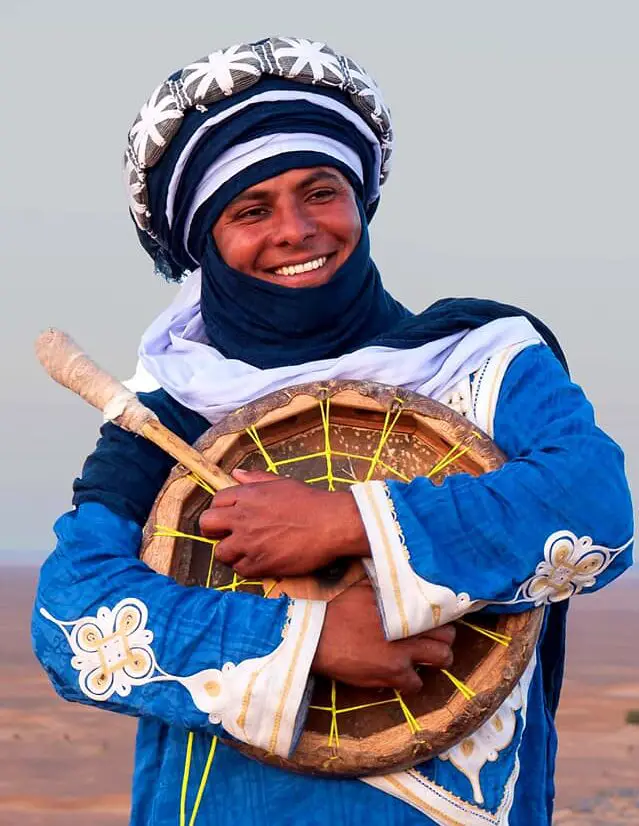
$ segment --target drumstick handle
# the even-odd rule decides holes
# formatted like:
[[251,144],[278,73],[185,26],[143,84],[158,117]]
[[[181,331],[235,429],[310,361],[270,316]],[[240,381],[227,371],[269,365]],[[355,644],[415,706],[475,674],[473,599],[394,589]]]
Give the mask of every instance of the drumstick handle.
[[136,395],[92,361],[67,334],[52,328],[39,335],[35,347],[37,356],[46,371],[54,380],[79,395],[90,404],[103,412],[106,418],[123,428],[142,436],[155,444],[216,490],[238,484],[234,479],[219,467],[207,461],[205,457],[162,424],[155,413],[140,402]]
[[154,418],[149,419],[143,426],[140,434],[155,444],[198,477],[216,491],[239,484],[236,480],[217,465],[210,462],[200,453],[162,424],[154,413]]

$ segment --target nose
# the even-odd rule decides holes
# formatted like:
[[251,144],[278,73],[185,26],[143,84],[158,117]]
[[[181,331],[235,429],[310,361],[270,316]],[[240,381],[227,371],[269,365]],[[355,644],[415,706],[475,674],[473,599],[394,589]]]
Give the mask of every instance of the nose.
[[274,225],[272,236],[273,243],[279,246],[286,246],[295,247],[303,245],[317,233],[316,221],[304,203],[292,198],[289,202],[279,204]]

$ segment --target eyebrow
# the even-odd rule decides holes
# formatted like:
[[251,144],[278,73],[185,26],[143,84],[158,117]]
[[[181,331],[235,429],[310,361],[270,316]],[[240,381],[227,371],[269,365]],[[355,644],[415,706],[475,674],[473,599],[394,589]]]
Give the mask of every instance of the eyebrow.
[[[241,203],[258,201],[263,202],[267,201],[271,196],[273,191],[272,187],[266,187],[261,184],[259,184],[246,190],[238,195],[228,204],[227,208],[236,206]],[[303,189],[316,183],[322,181],[331,181],[338,184],[342,184],[343,180],[337,173],[327,169],[320,169],[311,173],[300,181],[295,189]]]

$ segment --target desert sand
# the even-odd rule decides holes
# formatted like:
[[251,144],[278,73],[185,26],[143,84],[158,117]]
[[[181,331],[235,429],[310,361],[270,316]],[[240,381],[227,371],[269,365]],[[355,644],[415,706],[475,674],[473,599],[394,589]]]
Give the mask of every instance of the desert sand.
[[[128,822],[129,789],[135,724],[134,720],[63,702],[55,694],[31,653],[29,635],[31,603],[37,574],[34,569],[0,568],[0,826],[125,826]],[[639,726],[624,723],[627,710],[639,707],[639,580],[627,579],[591,596],[577,598],[571,607],[567,674],[558,718],[560,736],[555,823],[564,826],[595,826],[599,824],[639,824]]]

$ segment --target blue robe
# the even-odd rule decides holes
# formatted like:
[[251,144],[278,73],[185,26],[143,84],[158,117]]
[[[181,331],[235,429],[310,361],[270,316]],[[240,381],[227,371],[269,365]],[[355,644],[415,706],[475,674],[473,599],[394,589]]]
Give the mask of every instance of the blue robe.
[[[415,575],[486,603],[488,611],[530,609],[536,592],[547,606],[543,630],[530,672],[525,707],[515,707],[512,739],[480,768],[481,805],[469,776],[450,759],[436,758],[418,767],[412,782],[423,783],[431,799],[446,798],[449,815],[434,810],[431,817],[403,801],[359,781],[301,776],[255,762],[219,743],[197,813],[196,826],[364,823],[387,825],[483,822],[538,826],[551,822],[556,737],[553,719],[562,675],[566,600],[552,601],[553,558],[544,555],[550,537],[563,530],[588,550],[587,536],[600,551],[588,585],[576,583],[573,592],[585,594],[607,584],[631,564],[632,510],[621,449],[596,426],[591,406],[545,345],[525,349],[511,362],[500,389],[494,420],[494,439],[510,460],[502,469],[478,478],[451,475],[440,488],[421,478],[407,484],[392,482],[387,485]],[[100,608],[134,596],[146,606],[154,656],[167,673],[185,675],[268,654],[280,644],[289,600],[265,600],[249,594],[223,594],[197,587],[186,588],[154,572],[138,559],[141,528],[171,464],[155,447],[108,424],[75,487],[74,509],[56,522],[57,547],[42,568],[33,621],[34,649],[59,694],[64,698],[139,717],[131,823],[135,826],[174,826],[180,823],[181,804],[188,824],[210,749],[211,738],[220,732],[180,683],[156,681],[134,685],[123,695],[113,692],[105,702],[91,699],[81,685],[67,635],[79,618],[97,617]],[[206,422],[160,392],[143,398],[168,426],[191,442],[206,429]],[[195,731],[186,795],[181,802],[188,731]]]

